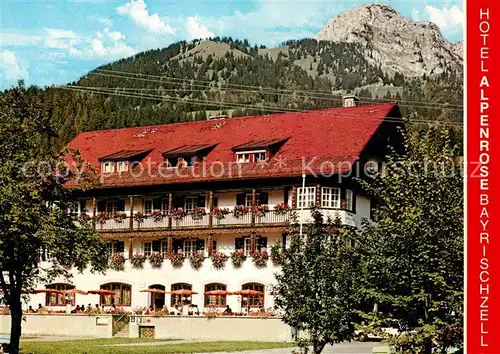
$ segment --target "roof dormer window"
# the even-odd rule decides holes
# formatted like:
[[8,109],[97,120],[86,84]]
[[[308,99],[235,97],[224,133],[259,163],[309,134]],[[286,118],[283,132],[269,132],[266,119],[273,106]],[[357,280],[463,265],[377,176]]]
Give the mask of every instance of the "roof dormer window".
[[264,150],[260,150],[258,151],[251,151],[237,152],[236,155],[236,161],[239,163],[260,162],[265,161],[266,159],[266,151]]
[[129,165],[128,161],[120,161],[118,162],[117,163],[117,172],[127,172],[129,169]]
[[162,154],[164,158],[167,162],[167,166],[172,168],[177,167],[187,167],[194,166],[198,162],[203,162],[207,155],[215,148],[216,144],[205,144],[201,145],[186,145],[167,151]]
[[236,154],[237,158],[237,162],[240,163],[246,163],[250,162],[250,153],[238,153]]
[[110,161],[108,161],[103,163],[102,164],[102,171],[105,173],[114,173],[115,163]]

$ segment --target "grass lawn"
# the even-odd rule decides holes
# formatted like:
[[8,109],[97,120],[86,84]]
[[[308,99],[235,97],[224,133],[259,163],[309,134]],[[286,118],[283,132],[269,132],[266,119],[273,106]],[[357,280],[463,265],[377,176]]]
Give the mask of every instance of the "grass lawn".
[[128,343],[137,343],[158,342],[163,341],[168,342],[168,340],[115,338],[110,339],[96,339],[46,342],[22,341],[21,346],[21,354],[135,354],[139,353],[144,354],[192,353],[207,352],[231,352],[247,350],[254,350],[291,347],[295,344],[284,342],[241,342],[233,341],[211,342],[194,342],[171,344],[166,343],[161,345],[127,346],[102,346],[104,345]]

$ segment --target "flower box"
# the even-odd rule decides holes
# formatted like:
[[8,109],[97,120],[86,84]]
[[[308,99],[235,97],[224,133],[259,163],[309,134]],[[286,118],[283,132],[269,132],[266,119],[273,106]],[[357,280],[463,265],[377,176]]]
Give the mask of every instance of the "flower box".
[[156,224],[162,221],[164,217],[165,216],[163,212],[158,210],[154,210],[150,215],[150,216]]
[[220,220],[224,219],[226,215],[230,214],[230,210],[227,208],[222,208],[216,207],[212,209],[212,215],[215,219]]
[[234,267],[237,268],[241,267],[242,263],[245,261],[246,257],[245,252],[242,250],[237,250],[233,252],[232,251],[231,256],[232,262]]
[[113,212],[111,216],[115,222],[120,223],[122,223],[127,217],[126,213],[122,212],[115,212],[117,211]]
[[252,213],[257,217],[264,217],[269,210],[269,207],[266,205],[260,205],[258,206],[254,206],[252,209]]
[[185,210],[181,208],[177,208],[172,210],[172,217],[173,219],[178,221],[183,219],[187,214]]
[[280,204],[275,205],[274,210],[275,214],[278,215],[285,215],[289,213],[291,209],[291,208],[288,204],[284,203],[280,203]]
[[236,218],[240,218],[249,213],[250,209],[251,208],[242,205],[238,205],[234,207],[233,212],[233,216]]
[[143,254],[135,254],[132,256],[131,263],[134,269],[135,268],[142,269],[144,264],[147,257]]
[[134,214],[134,219],[138,224],[142,224],[147,217],[147,215],[142,212],[138,212]]
[[225,266],[225,264],[229,258],[226,254],[222,253],[215,251],[217,252],[213,252],[211,256],[212,262],[213,267],[218,270],[223,269]]
[[196,252],[188,258],[190,262],[192,267],[197,270],[198,269],[202,266],[203,262],[205,257],[204,257],[203,253],[200,253]]
[[122,253],[116,253],[112,255],[109,262],[109,268],[116,271],[123,271],[124,269],[125,258],[124,257]]
[[256,250],[252,253],[252,257],[254,265],[258,268],[262,268],[267,266],[267,262],[269,258],[267,251],[260,251]]
[[178,268],[182,267],[183,263],[184,263],[185,257],[182,253],[175,253],[171,255],[170,258],[171,263],[174,268]]
[[206,211],[205,209],[200,207],[195,207],[197,208],[193,208],[189,213],[189,214],[193,220],[201,220],[206,215]]
[[162,266],[163,260],[163,256],[159,253],[154,253],[149,256],[149,260],[153,268],[159,268]]

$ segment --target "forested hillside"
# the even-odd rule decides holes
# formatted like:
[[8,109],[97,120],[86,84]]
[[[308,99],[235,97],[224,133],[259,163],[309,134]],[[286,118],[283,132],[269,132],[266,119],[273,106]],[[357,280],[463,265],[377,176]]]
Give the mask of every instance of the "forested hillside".
[[461,122],[463,113],[461,109],[463,89],[460,74],[450,70],[437,76],[405,78],[404,74],[390,75],[369,63],[360,44],[352,43],[339,43],[309,39],[285,42],[279,48],[249,47],[248,42],[224,38],[215,38],[209,41],[178,42],[167,48],[149,51],[102,66],[66,87],[53,87],[42,90],[32,90],[34,95],[41,95],[60,134],[49,143],[55,150],[82,131],[206,119],[208,115],[217,114],[236,116],[341,106],[341,94],[356,93],[364,104],[379,99],[395,99],[399,101],[404,115],[415,122],[434,120],[445,122]]

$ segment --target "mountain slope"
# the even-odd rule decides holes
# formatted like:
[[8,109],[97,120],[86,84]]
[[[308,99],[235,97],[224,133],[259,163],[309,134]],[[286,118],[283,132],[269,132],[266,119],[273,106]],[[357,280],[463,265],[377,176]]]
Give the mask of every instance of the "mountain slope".
[[357,43],[363,45],[365,57],[374,65],[381,65],[382,69],[390,73],[400,73],[406,76],[418,76],[440,74],[448,70],[460,71],[463,65],[462,56],[455,51],[453,45],[444,38],[435,24],[428,22],[416,22],[401,16],[393,9],[385,5],[367,4],[350,10],[332,19],[328,23],[314,38],[319,41],[327,41]]

